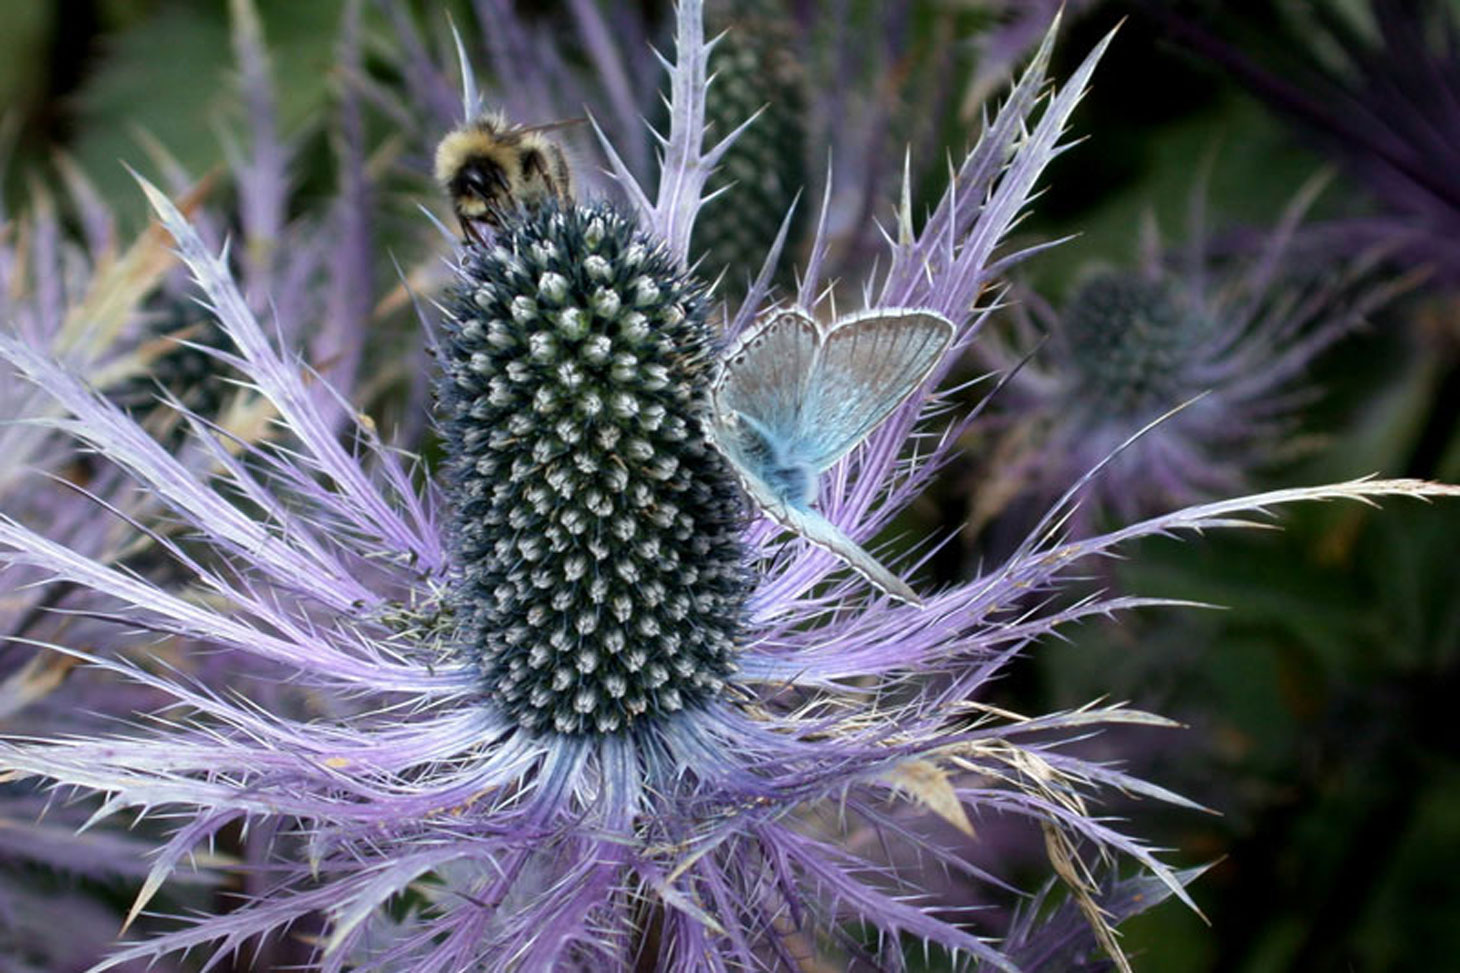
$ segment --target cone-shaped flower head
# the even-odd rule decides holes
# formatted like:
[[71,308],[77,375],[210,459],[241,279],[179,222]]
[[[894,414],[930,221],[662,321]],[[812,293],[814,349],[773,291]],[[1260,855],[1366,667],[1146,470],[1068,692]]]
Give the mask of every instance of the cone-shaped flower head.
[[[716,197],[707,203],[696,228],[692,251],[703,256],[703,272],[712,278],[725,271],[724,286],[741,296],[751,269],[757,267],[774,242],[786,213],[795,212],[787,239],[790,252],[799,252],[807,207],[796,207],[796,200],[810,180],[807,163],[808,111],[806,86],[808,72],[794,32],[795,24],[786,5],[775,0],[730,0],[707,4],[706,17],[709,34],[724,33],[711,55],[709,69],[716,79],[707,94],[706,117],[708,132],[730,133],[754,116],[756,120],[730,148],[707,187]],[[776,275],[789,283],[789,264],[783,264]]]
[[1180,295],[1169,281],[1104,271],[1086,280],[1069,298],[1058,338],[1065,345],[1076,376],[1072,386],[1081,392],[1068,405],[1084,402],[1084,411],[1130,421],[1144,421],[1203,390],[1192,385],[1191,365],[1195,354],[1214,328],[1201,308],[1184,306]]
[[492,249],[470,248],[462,264],[443,344],[443,377],[439,395],[450,467],[454,546],[461,574],[454,600],[466,649],[481,667],[491,698],[527,729],[611,733],[648,718],[677,712],[721,690],[731,668],[749,586],[740,531],[744,516],[728,465],[707,439],[708,394],[715,353],[701,288],[675,269],[664,250],[607,205],[568,208],[542,207],[506,224]]

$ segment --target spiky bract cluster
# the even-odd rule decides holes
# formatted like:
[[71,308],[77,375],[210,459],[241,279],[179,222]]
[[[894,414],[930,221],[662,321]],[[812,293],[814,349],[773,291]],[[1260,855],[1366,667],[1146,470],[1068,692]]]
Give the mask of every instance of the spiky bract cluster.
[[1205,318],[1182,304],[1179,294],[1168,281],[1131,273],[1104,272],[1092,277],[1076,290],[1066,309],[1059,338],[1068,346],[1070,361],[1080,375],[1079,388],[1091,406],[1104,413],[1146,420],[1201,390],[1187,387],[1187,374],[1194,351],[1200,347],[1212,328]]
[[[1308,375],[1311,363],[1376,310],[1413,285],[1414,276],[1386,280],[1374,272],[1386,252],[1376,247],[1315,270],[1293,243],[1324,182],[1316,177],[1298,191],[1273,227],[1257,231],[1256,243],[1237,253],[1212,241],[1205,224],[1204,187],[1195,189],[1186,245],[1164,246],[1153,223],[1148,226],[1139,261],[1130,267],[1092,273],[1060,310],[1029,292],[1012,316],[1019,344],[1026,348],[1037,330],[1052,336],[1048,348],[1012,381],[1010,414],[1018,416],[1009,443],[1031,443],[1014,476],[1043,482],[1037,493],[1058,494],[1098,465],[1104,470],[1093,482],[1085,517],[1100,511],[1129,519],[1243,488],[1252,478],[1300,455],[1315,443],[1300,408],[1321,392]],[[1014,368],[1019,359],[990,343],[982,346],[1002,366]]]
[[701,290],[612,208],[597,206],[525,212],[505,225],[493,249],[471,248],[463,261],[448,326],[440,400],[453,473],[459,582],[457,598],[467,650],[481,665],[491,696],[525,727],[568,733],[618,731],[643,718],[676,712],[719,690],[732,665],[748,587],[739,532],[743,519],[737,485],[702,428],[714,358]]
[[1348,171],[1378,204],[1378,210],[1328,222],[1310,236],[1330,244],[1334,253],[1344,256],[1366,246],[1385,245],[1410,262],[1424,265],[1451,287],[1460,279],[1460,9],[1448,0],[1370,0],[1348,4],[1290,4],[1262,13],[1223,5],[1222,18],[1208,17],[1205,26],[1177,5],[1148,5],[1162,22],[1163,34],[1213,61],[1297,127],[1315,147]]

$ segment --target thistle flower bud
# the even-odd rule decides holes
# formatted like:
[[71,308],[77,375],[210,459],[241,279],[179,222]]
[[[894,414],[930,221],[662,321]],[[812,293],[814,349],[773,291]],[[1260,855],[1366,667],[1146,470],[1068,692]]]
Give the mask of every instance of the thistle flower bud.
[[1018,379],[1030,397],[1019,410],[1046,430],[1026,466],[1044,494],[1059,493],[1120,450],[1120,455],[1093,483],[1087,514],[1100,509],[1126,520],[1244,487],[1252,478],[1311,447],[1314,440],[1304,428],[1300,406],[1322,393],[1307,372],[1314,359],[1414,281],[1405,278],[1384,282],[1371,273],[1379,251],[1357,254],[1345,264],[1316,269],[1293,253],[1293,237],[1323,183],[1315,180],[1296,195],[1273,230],[1261,232],[1260,244],[1236,255],[1220,249],[1197,215],[1188,231],[1191,240],[1179,251],[1163,246],[1154,226],[1137,265],[1095,273],[1074,291],[1061,312],[1030,294],[1028,318],[1016,311],[1026,335],[1034,322],[1053,337],[1046,360]]
[[454,546],[460,573],[455,598],[464,649],[480,665],[489,695],[526,729],[572,733],[613,733],[645,719],[674,713],[719,690],[731,670],[748,587],[739,532],[743,519],[738,486],[703,430],[714,358],[701,289],[611,207],[595,205],[528,212],[502,226],[493,249],[469,248],[461,267],[445,343],[440,402],[455,506]]
[[155,301],[153,318],[147,323],[139,352],[146,357],[147,371],[108,389],[108,396],[144,425],[164,425],[166,445],[173,449],[182,441],[184,425],[164,419],[163,394],[170,395],[197,415],[212,419],[221,414],[234,387],[227,379],[234,376],[234,371],[204,349],[226,349],[229,340],[215,320],[208,316],[192,301],[164,295]]
[[[707,187],[710,192],[725,189],[724,195],[706,205],[696,227],[692,251],[703,256],[712,274],[727,269],[725,284],[731,289],[743,286],[745,269],[760,267],[799,191],[809,182],[806,164],[807,126],[807,78],[795,45],[791,25],[781,4],[761,1],[711,4],[707,12],[713,34],[724,32],[709,59],[714,82],[706,92],[706,117],[712,131],[724,135],[761,113],[730,147]],[[801,206],[791,236],[792,245],[806,223]]]

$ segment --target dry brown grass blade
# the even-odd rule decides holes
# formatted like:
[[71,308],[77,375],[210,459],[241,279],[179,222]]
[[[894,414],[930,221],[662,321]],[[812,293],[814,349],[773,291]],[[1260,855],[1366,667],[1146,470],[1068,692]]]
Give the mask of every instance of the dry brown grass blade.
[[969,837],[975,837],[974,829],[961,802],[946,770],[932,760],[917,759],[904,762],[883,775],[883,779],[900,792],[907,795]]
[[43,698],[62,684],[67,674],[80,663],[80,659],[71,656],[42,652],[33,657],[23,666],[0,683],[0,719],[10,718],[31,704]]
[[[80,348],[108,349],[146,296],[157,287],[163,276],[176,262],[171,236],[154,221],[137,238],[118,259],[99,269],[83,299],[71,309],[54,341],[52,351],[61,357]],[[211,190],[214,179],[206,176],[177,202],[185,214],[191,215]]]

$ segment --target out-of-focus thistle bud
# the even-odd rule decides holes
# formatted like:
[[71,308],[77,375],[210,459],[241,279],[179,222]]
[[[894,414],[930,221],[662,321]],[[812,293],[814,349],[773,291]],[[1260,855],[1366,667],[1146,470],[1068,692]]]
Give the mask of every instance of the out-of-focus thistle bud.
[[1144,421],[1203,390],[1190,387],[1192,361],[1212,334],[1214,326],[1199,309],[1186,306],[1171,281],[1115,272],[1102,272],[1088,277],[1069,300],[1056,337],[1071,368],[1067,406],[1090,417]]
[[236,387],[228,380],[233,370],[206,349],[227,350],[228,338],[214,320],[194,302],[163,294],[155,300],[137,354],[147,365],[147,373],[133,376],[107,391],[108,397],[131,413],[137,421],[163,437],[170,449],[179,446],[186,428],[177,415],[165,405],[168,396],[202,419],[214,419],[221,415]]
[[[1294,233],[1319,187],[1317,180],[1297,197],[1278,226],[1237,255],[1213,243],[1197,219],[1189,230],[1193,242],[1179,250],[1164,250],[1151,232],[1139,267],[1091,272],[1058,310],[1033,294],[1024,295],[1017,313],[1020,349],[1028,349],[1036,330],[1049,334],[1048,344],[1016,378],[1005,404],[1018,425],[1024,455],[1013,477],[1042,484],[1038,494],[1047,500],[1107,460],[1112,460],[1092,481],[1087,515],[1101,509],[1125,520],[1250,486],[1253,475],[1312,447],[1316,439],[1303,430],[1302,411],[1322,390],[1303,383],[1309,366],[1318,355],[1361,323],[1367,314],[1413,284],[1413,277],[1381,281],[1371,272],[1384,252],[1374,248],[1337,266],[1307,267],[1292,254]],[[1013,354],[995,353],[1002,365],[1013,366]],[[1146,425],[1154,424],[1131,443],[1126,442]]]
[[491,249],[467,247],[455,289],[444,355],[440,403],[450,461],[460,582],[455,596],[466,650],[479,662],[491,696],[525,728],[570,733],[612,733],[643,719],[675,713],[720,690],[733,658],[747,591],[738,486],[702,428],[714,360],[702,289],[674,268],[660,248],[607,205],[560,208],[549,204],[507,219]]
[[[725,273],[724,285],[737,294],[764,260],[792,204],[807,182],[807,77],[787,10],[776,0],[755,0],[745,3],[720,2],[708,5],[706,14],[710,35],[725,32],[709,58],[713,81],[706,93],[706,118],[710,132],[725,135],[760,111],[759,115],[731,147],[706,188],[723,193],[705,206],[696,225],[692,253],[703,257],[706,277]],[[788,252],[793,254],[809,208],[800,206],[788,236]],[[782,261],[781,276],[789,274],[789,261]]]

